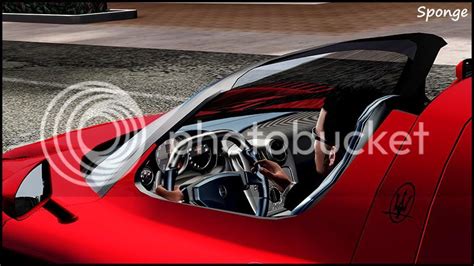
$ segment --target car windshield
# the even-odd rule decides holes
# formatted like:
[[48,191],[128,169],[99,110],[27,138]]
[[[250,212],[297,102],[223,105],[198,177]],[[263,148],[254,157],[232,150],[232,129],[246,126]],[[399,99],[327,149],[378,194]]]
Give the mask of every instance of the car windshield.
[[296,111],[320,109],[327,94],[337,87],[343,87],[347,88],[360,85],[373,87],[380,91],[381,95],[393,94],[407,61],[407,56],[393,52],[370,50],[354,50],[347,51],[330,53],[294,59],[255,68],[238,79],[232,90],[222,94],[202,108],[196,116],[197,119],[205,120],[248,113],[271,111],[284,111],[289,110]]
[[[191,124],[198,120],[207,121],[229,117],[266,112],[274,112],[316,110],[320,109],[327,94],[337,86],[342,85],[360,84],[369,85],[379,89],[384,95],[393,93],[407,61],[407,56],[399,53],[373,50],[352,50],[350,51],[336,52],[298,58],[261,66],[250,70],[235,80],[231,90],[221,93],[214,99],[208,102],[193,116],[187,120],[187,124]],[[104,177],[102,174],[92,179],[90,174],[86,181],[102,196],[118,178]],[[136,141],[125,144],[135,146],[148,146],[142,144],[151,141],[156,143],[157,139],[151,138],[142,133],[150,130],[150,126],[136,136],[142,135],[142,139],[132,138]],[[186,107],[190,100],[169,113],[178,112],[191,113]],[[193,98],[198,98],[203,93],[199,93]],[[121,161],[118,157],[114,162]],[[139,154],[144,153],[143,148]]]

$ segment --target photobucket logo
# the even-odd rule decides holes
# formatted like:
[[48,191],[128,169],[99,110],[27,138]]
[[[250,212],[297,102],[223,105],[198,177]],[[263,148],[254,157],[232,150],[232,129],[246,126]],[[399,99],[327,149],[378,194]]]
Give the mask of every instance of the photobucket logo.
[[[142,112],[137,103],[131,98],[129,94],[118,87],[108,83],[95,81],[87,81],[70,86],[59,93],[50,101],[41,121],[40,134],[42,151],[46,158],[57,157],[50,161],[51,168],[62,177],[75,184],[83,186],[89,186],[84,180],[84,172],[89,172],[94,169],[101,176],[105,176],[115,170],[121,162],[117,160],[97,170],[97,165],[84,163],[87,161],[94,162],[109,155],[118,149],[121,144],[131,139],[138,145],[141,140],[132,138],[132,134],[145,126]],[[84,136],[82,128],[101,123],[112,122],[106,132],[97,131],[95,135]],[[101,149],[93,150],[96,146],[102,144],[105,135],[109,136],[113,141]],[[139,117],[135,119],[124,120],[132,117]],[[65,135],[57,135],[65,131]],[[121,136],[121,141],[115,137]]]

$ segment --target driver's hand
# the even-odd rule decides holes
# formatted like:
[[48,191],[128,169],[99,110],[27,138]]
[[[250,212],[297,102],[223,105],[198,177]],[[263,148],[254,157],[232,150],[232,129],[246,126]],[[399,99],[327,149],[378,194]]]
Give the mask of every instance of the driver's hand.
[[164,187],[160,185],[161,186],[157,186],[156,191],[155,189],[156,194],[168,200],[176,202],[181,202],[184,198],[184,196],[182,192],[180,191],[178,186],[175,186],[173,191],[169,191],[164,188]]
[[279,189],[280,191],[284,191],[291,183],[291,179],[290,178],[280,166],[280,165],[270,160],[261,160],[256,162],[255,163],[254,167],[256,164],[260,165],[260,171],[263,175],[269,179],[273,180],[280,188]]

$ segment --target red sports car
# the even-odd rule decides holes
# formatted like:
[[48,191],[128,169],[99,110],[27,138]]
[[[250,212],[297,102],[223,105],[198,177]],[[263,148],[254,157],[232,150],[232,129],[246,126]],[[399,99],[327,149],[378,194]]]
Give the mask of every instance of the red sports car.
[[[471,59],[466,59],[457,66],[455,81],[431,101],[425,94],[425,81],[439,50],[447,43],[441,38],[432,34],[414,33],[355,40],[326,45],[281,56],[240,71],[209,85],[169,112],[89,127],[11,150],[3,154],[2,191],[2,253],[18,255],[41,261],[68,263],[346,263],[377,262],[402,263],[470,263],[472,258],[471,234],[472,160],[472,94]],[[361,86],[375,88],[377,97],[366,104],[351,127],[356,134],[349,138],[344,153],[327,174],[319,175],[315,169],[314,142],[323,138],[311,134],[327,98],[341,88],[357,89]],[[258,162],[265,159],[275,162],[292,184],[282,191],[279,183],[263,174]],[[300,189],[299,200],[290,206],[287,201],[297,184],[310,184]],[[178,200],[164,199],[157,188],[182,195]]]

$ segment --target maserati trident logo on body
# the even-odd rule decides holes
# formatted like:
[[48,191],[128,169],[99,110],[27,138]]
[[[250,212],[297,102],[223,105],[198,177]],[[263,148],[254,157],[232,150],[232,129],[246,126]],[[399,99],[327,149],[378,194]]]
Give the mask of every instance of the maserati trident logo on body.
[[415,187],[412,183],[408,182],[400,186],[396,191],[392,198],[389,209],[390,210],[383,212],[389,215],[390,220],[394,223],[399,223],[403,222],[406,218],[411,217],[410,214],[411,210],[412,210],[415,198]]

